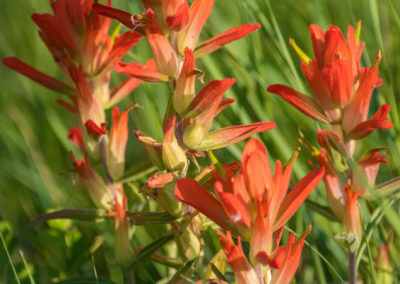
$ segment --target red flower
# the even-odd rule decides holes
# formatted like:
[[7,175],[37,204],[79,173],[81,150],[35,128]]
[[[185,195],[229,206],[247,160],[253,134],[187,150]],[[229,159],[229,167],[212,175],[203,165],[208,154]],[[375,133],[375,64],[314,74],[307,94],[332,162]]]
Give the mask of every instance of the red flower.
[[280,238],[280,230],[295,212],[324,176],[324,168],[314,170],[305,177],[287,194],[290,178],[292,165],[297,155],[291,161],[286,167],[282,168],[281,162],[277,160],[275,174],[272,176],[265,146],[258,139],[251,139],[246,145],[242,155],[242,170],[235,179],[234,172],[227,171],[225,177],[215,183],[215,190],[219,200],[203,189],[197,181],[185,178],[178,181],[175,187],[175,196],[181,201],[194,207],[223,228],[235,232],[247,240],[251,238],[251,250],[254,258],[261,250],[270,256],[277,248]]
[[[240,237],[238,237],[238,246],[235,245],[232,238],[231,233],[227,231],[226,235],[218,231],[218,233],[221,245],[227,257],[229,263],[235,275],[236,282],[240,284],[255,283],[286,284],[290,283],[298,267],[302,249],[304,244],[304,240],[311,228],[310,226],[296,241],[293,233],[290,235],[286,247],[281,246],[278,252],[274,255],[274,259],[269,259],[269,266],[264,274],[259,275],[248,261],[243,252]],[[273,264],[279,261],[279,268]],[[260,257],[264,257],[262,254]]]
[[[142,1],[147,10],[146,14],[142,16],[136,16],[121,10],[116,9],[99,4],[94,4],[93,9],[95,13],[116,19],[125,25],[140,32],[146,36],[152,49],[154,58],[161,73],[171,76],[175,76],[177,56],[184,54],[185,49],[188,48],[193,51],[196,58],[212,52],[233,41],[240,39],[260,27],[260,25],[252,25],[248,24],[231,29],[221,34],[198,45],[197,43],[200,33],[214,6],[214,0],[195,0],[189,9],[187,0],[168,0],[164,1]],[[169,43],[168,36],[172,32],[176,41],[176,46]],[[133,72],[131,76],[137,76]]]
[[[108,34],[110,19],[99,15],[93,15],[92,10],[93,0],[74,1],[59,0],[51,2],[54,15],[50,14],[33,14],[32,19],[40,29],[39,34],[53,56],[56,62],[66,76],[67,81],[72,82],[68,69],[73,68],[77,69],[81,66],[83,73],[87,75],[91,85],[95,89],[101,103],[105,106],[110,99],[109,85],[109,74],[114,64],[140,40],[142,36],[137,31],[129,31],[113,39]],[[48,88],[71,95],[75,94],[75,87],[64,83],[41,72],[18,59],[13,57],[3,58],[3,64]],[[131,92],[139,83],[134,84],[126,84],[124,90],[118,89],[118,99],[122,98]],[[111,1],[107,1],[109,7]],[[118,102],[114,98],[113,103]],[[115,93],[117,89],[110,92]]]
[[393,127],[393,124],[387,121],[387,117],[390,107],[384,104],[371,120],[367,120],[370,100],[373,90],[382,83],[378,75],[378,67],[381,57],[379,53],[373,67],[361,68],[360,59],[363,48],[359,40],[360,23],[356,32],[352,26],[348,26],[347,41],[343,36],[337,26],[332,26],[325,32],[320,28],[314,25],[310,25],[310,33],[313,44],[315,58],[311,59],[291,40],[291,44],[301,60],[301,67],[309,85],[317,100],[315,100],[284,85],[272,85],[266,90],[278,95],[305,114],[316,120],[326,123],[331,123],[335,128],[342,127],[344,135],[339,131],[337,132],[342,140],[359,139],[365,137],[377,129],[385,129]]

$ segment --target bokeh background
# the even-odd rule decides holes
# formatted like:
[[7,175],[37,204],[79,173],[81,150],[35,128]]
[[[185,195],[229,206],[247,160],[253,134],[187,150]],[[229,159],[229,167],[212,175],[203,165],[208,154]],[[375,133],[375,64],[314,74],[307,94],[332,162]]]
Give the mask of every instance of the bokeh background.
[[[377,131],[366,139],[359,154],[374,146],[387,147],[388,163],[380,167],[377,184],[398,176],[400,167],[400,114],[399,109],[400,73],[400,0],[286,0],[282,1],[260,0],[216,0],[216,4],[201,36],[203,40],[235,26],[247,23],[261,23],[262,28],[249,36],[201,59],[199,67],[205,71],[205,81],[230,77],[238,80],[225,96],[237,99],[235,103],[219,115],[214,127],[262,121],[274,121],[278,125],[276,129],[258,136],[266,145],[272,159],[286,161],[299,146],[299,128],[310,141],[316,145],[315,129],[323,127],[296,110],[279,98],[264,91],[272,83],[284,83],[310,94],[299,68],[299,61],[289,45],[289,38],[294,38],[307,54],[313,55],[308,26],[313,23],[325,29],[331,25],[338,25],[344,32],[349,24],[356,25],[358,20],[362,20],[361,41],[366,43],[362,59],[364,67],[370,65],[379,50],[383,53],[379,71],[384,83],[373,93],[370,115],[384,102],[392,106],[389,118],[396,126],[388,131]],[[74,117],[55,102],[61,95],[46,89],[0,65],[0,231],[2,235],[0,246],[0,283],[16,283],[12,267],[5,251],[6,247],[21,283],[30,283],[30,275],[39,283],[55,282],[74,277],[83,281],[78,283],[97,283],[86,277],[100,276],[121,283],[120,272],[113,261],[111,248],[107,244],[112,236],[98,235],[98,227],[105,231],[113,224],[107,224],[62,220],[32,225],[32,221],[39,215],[62,208],[91,208],[90,200],[85,199],[84,190],[76,187],[71,173],[72,165],[68,151],[77,149],[67,138],[68,128],[77,124]],[[342,230],[339,224],[332,223],[309,206],[303,205],[288,225],[294,232],[302,232],[306,225],[313,223],[313,229],[304,250],[302,263],[297,274],[297,283],[338,283],[347,277],[347,257],[342,244],[333,237]],[[16,56],[39,69],[60,79],[62,75],[38,35],[37,28],[29,16],[35,12],[50,12],[48,0],[0,0],[0,57]],[[130,129],[138,129],[158,139],[162,137],[161,122],[169,94],[167,86],[144,83],[120,104],[125,107],[133,100],[142,106],[130,112]],[[399,206],[394,200],[389,205],[377,199],[362,208],[365,216],[378,216],[374,223],[364,224],[371,234],[364,257],[360,259],[360,272],[366,280],[371,262],[392,229],[394,233],[394,251],[399,244],[400,230]],[[152,169],[141,146],[131,134],[127,154],[127,167],[134,175],[126,189],[132,210],[155,210],[154,204],[137,192]],[[134,266],[140,283],[163,283],[169,268],[146,259]],[[163,226],[134,228],[132,243],[136,249],[166,234],[167,228]],[[312,158],[303,148],[294,167],[292,182],[296,182],[312,168],[307,161]],[[244,142],[214,152],[221,162],[239,161]],[[151,55],[143,39],[123,60],[145,62]],[[139,0],[113,0],[113,6],[135,13],[142,13],[142,7]],[[214,231],[203,236],[209,247],[206,253],[206,260],[219,250],[219,244]],[[326,205],[325,191],[322,184],[309,196],[310,200]],[[398,253],[392,251],[394,275],[399,275]],[[118,82],[122,79],[116,75],[112,82]],[[21,251],[26,259],[25,265]]]

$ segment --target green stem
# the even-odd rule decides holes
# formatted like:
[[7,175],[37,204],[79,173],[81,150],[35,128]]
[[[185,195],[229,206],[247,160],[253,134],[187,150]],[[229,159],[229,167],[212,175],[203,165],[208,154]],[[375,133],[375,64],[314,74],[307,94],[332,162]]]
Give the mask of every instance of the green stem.
[[349,283],[352,284],[356,284],[356,277],[357,275],[355,261],[355,256],[356,256],[355,252],[349,252]]

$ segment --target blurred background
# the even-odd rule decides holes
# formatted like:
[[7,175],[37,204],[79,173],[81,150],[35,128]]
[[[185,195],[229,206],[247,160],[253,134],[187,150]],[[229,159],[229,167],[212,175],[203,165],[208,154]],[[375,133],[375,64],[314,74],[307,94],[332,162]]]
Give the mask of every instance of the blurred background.
[[[377,184],[398,176],[400,167],[400,116],[398,98],[400,86],[400,1],[382,0],[289,0],[281,1],[259,0],[216,0],[216,4],[201,36],[206,39],[232,27],[247,23],[260,23],[262,28],[243,39],[202,58],[199,62],[199,68],[205,71],[205,81],[230,77],[238,80],[225,95],[237,101],[219,115],[213,127],[217,127],[261,121],[275,121],[278,128],[258,136],[266,145],[271,159],[286,161],[299,146],[299,128],[313,144],[317,146],[315,130],[322,127],[277,97],[264,91],[269,84],[283,83],[310,94],[299,66],[299,60],[288,44],[291,37],[309,56],[313,54],[308,28],[313,22],[324,29],[337,24],[345,34],[348,25],[355,26],[358,20],[362,20],[361,41],[366,43],[362,59],[363,66],[369,66],[379,51],[383,52],[380,73],[384,84],[373,93],[370,116],[385,102],[392,107],[389,118],[396,126],[388,131],[377,131],[365,140],[359,154],[375,146],[386,147],[388,163],[382,165],[377,180]],[[118,283],[122,281],[111,255],[108,236],[98,234],[99,227],[106,231],[112,224],[97,224],[67,220],[60,220],[32,225],[32,221],[39,215],[64,208],[91,208],[90,201],[85,198],[84,189],[75,187],[69,151],[78,149],[67,139],[68,128],[78,124],[74,117],[54,101],[61,96],[0,65],[0,230],[2,238],[0,245],[0,283],[15,283],[14,268],[21,283],[31,283],[29,278],[33,277],[37,283],[55,282],[74,277],[83,281],[66,283],[91,283],[95,274]],[[300,234],[308,224],[313,223],[313,230],[307,238],[301,265],[297,273],[297,283],[338,283],[347,278],[347,256],[342,244],[333,237],[342,231],[340,224],[333,223],[304,204],[288,224],[291,229]],[[62,79],[62,75],[37,33],[38,29],[29,16],[35,12],[41,13],[50,12],[48,0],[1,0],[0,5],[0,57],[15,56],[50,75]],[[398,251],[400,235],[400,223],[399,206],[395,201],[388,204],[377,201],[364,206],[363,212],[372,222],[364,224],[370,234],[365,256],[360,259],[360,273],[367,280],[371,259],[375,258],[381,245],[385,243],[390,231],[394,232],[393,275],[397,277],[399,270]],[[144,83],[122,102],[120,106],[126,106],[133,100],[142,106],[130,112],[129,129],[138,129],[160,140],[162,136],[161,124],[169,94],[167,86]],[[131,210],[155,210],[155,205],[137,192],[151,172],[145,153],[132,133],[129,139],[127,154],[127,169],[136,174],[126,189]],[[170,268],[144,260],[135,267],[140,283],[162,283]],[[136,249],[164,235],[167,230],[165,226],[135,227],[131,244]],[[151,57],[147,43],[143,40],[122,59],[126,62],[138,61],[143,63]],[[311,169],[308,160],[312,158],[303,148],[294,166],[293,185]],[[244,141],[214,153],[223,163],[239,160]],[[134,13],[142,13],[142,7],[139,0],[113,0],[113,6]],[[206,260],[219,250],[219,243],[214,231],[203,236],[208,245]],[[321,183],[308,199],[326,205],[325,191]],[[111,82],[120,82],[121,78],[115,76]]]

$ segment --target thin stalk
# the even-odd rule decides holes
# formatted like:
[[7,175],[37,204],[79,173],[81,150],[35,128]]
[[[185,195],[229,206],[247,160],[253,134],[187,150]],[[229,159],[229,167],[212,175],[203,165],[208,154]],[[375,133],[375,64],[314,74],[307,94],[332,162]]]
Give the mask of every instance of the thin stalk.
[[8,259],[12,270],[18,284],[20,284],[20,280],[19,280],[17,272],[14,266],[6,244],[3,236],[0,230],[0,237],[4,248]]
[[356,284],[356,274],[357,276],[355,261],[356,260],[355,256],[356,256],[355,252],[349,252],[349,283],[352,284]]

